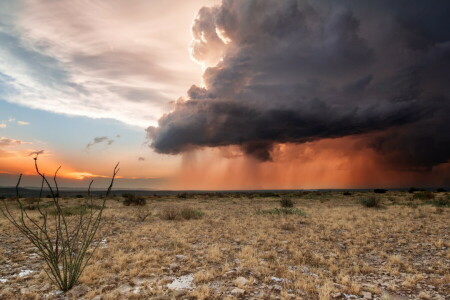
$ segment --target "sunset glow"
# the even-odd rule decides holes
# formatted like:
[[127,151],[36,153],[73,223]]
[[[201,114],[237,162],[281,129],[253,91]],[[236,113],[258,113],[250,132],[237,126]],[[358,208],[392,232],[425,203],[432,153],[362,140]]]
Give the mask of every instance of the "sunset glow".
[[450,96],[448,87],[450,47],[450,34],[441,23],[448,23],[442,13],[445,9],[423,9],[419,3],[405,9],[386,0],[365,6],[356,1],[333,3],[329,1],[218,1],[213,0],[169,1],[52,1],[22,0],[0,2],[0,186],[12,186],[20,173],[24,174],[24,186],[39,186],[33,159],[36,155],[43,173],[52,174],[61,165],[60,177],[66,187],[85,187],[92,178],[96,187],[102,187],[118,161],[121,167],[117,188],[198,190],[373,188],[378,187],[393,188],[414,186],[437,187],[450,186]]

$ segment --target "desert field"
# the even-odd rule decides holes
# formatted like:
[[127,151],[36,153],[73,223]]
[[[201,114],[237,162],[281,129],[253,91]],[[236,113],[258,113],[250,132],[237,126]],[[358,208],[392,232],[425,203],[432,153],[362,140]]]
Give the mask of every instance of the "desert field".
[[[99,246],[75,288],[65,294],[58,291],[43,270],[43,262],[32,245],[0,213],[0,299],[279,299],[450,299],[450,213],[448,193],[434,193],[435,199],[421,199],[408,192],[389,191],[383,194],[368,192],[298,192],[291,195],[259,194],[186,194],[163,196],[145,196],[146,205],[123,205],[124,198],[119,194],[107,200],[102,225],[94,241]],[[86,198],[61,199],[64,207],[71,207],[69,219],[77,217],[77,208]],[[293,203],[294,207],[282,208],[279,201],[288,197]],[[38,212],[30,205],[28,213],[38,219]],[[33,203],[33,199],[23,199],[24,203]],[[13,201],[6,202],[17,211]]]

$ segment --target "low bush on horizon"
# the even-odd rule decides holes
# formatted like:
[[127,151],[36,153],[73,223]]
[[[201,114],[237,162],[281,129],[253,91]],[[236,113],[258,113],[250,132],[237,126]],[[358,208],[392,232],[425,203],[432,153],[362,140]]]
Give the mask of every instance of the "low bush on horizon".
[[414,193],[413,198],[414,199],[427,200],[434,199],[435,197],[435,196],[432,192],[428,191],[422,191]]
[[280,201],[278,202],[280,202],[280,206],[284,208],[290,208],[294,207],[294,203],[293,200],[285,196],[283,197],[282,197]]
[[136,196],[135,194],[129,193],[125,193],[121,195],[124,199],[123,204],[126,206],[134,205],[139,206],[144,206],[146,203],[146,198],[141,196]]
[[367,196],[360,199],[360,204],[366,207],[371,208],[378,208],[382,207],[381,203],[381,199],[377,197],[373,196]]

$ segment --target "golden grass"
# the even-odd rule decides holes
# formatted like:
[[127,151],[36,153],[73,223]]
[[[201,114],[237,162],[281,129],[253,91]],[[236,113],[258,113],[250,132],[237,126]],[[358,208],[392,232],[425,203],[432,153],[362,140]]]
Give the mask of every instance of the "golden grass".
[[[91,290],[84,295],[85,299],[92,299],[100,295],[104,299],[151,299],[157,297],[203,299],[234,299],[239,296],[231,292],[236,288],[244,290],[243,298],[268,299],[329,299],[342,293],[358,295],[368,291],[379,299],[392,299],[390,295],[406,295],[412,299],[440,299],[449,294],[450,270],[450,209],[427,206],[410,207],[402,204],[410,197],[405,193],[390,192],[385,196],[383,209],[366,208],[359,204],[359,193],[344,197],[341,193],[326,193],[319,197],[294,198],[295,207],[305,212],[307,216],[258,214],[257,210],[267,210],[279,207],[279,198],[207,198],[202,195],[181,200],[175,197],[148,198],[145,209],[151,212],[143,221],[138,218],[137,208],[124,206],[117,200],[108,200],[101,235],[107,241],[97,251],[79,282]],[[55,290],[41,269],[41,261],[32,255],[35,250],[4,218],[0,216],[0,278],[7,278],[7,282],[0,282],[0,299],[42,299],[46,293],[49,300],[58,297],[47,293]],[[160,213],[172,205],[192,208],[205,213],[201,218],[188,220],[165,220],[160,218]],[[176,278],[188,274],[193,274],[193,289],[182,292],[169,290],[166,286]],[[26,277],[16,277],[22,268],[37,271]],[[240,276],[249,281],[242,285],[234,282]]]

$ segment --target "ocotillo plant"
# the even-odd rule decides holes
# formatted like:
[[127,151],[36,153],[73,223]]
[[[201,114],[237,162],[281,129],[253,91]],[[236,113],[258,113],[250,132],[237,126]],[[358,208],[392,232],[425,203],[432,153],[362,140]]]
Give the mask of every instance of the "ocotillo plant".
[[[3,205],[0,209],[3,214],[38,250],[38,255],[42,257],[47,266],[44,270],[53,283],[60,289],[65,292],[71,289],[77,282],[92,257],[94,252],[100,243],[92,243],[101,223],[101,220],[107,197],[111,191],[116,176],[119,170],[118,162],[114,169],[110,184],[102,201],[102,205],[95,208],[92,197],[86,201],[81,212],[78,217],[65,216],[63,208],[60,202],[60,195],[57,180],[57,174],[61,167],[56,170],[53,177],[54,186],[53,188],[46,176],[39,170],[36,156],[34,162],[36,171],[42,181],[37,205],[38,219],[29,215],[20,199],[19,190],[22,174],[20,174],[16,187],[16,194],[15,201],[20,209],[17,215],[3,199]],[[48,188],[52,199],[50,207],[40,206],[44,185]],[[88,195],[90,195],[91,180],[88,190]],[[55,212],[49,215],[49,211]]]

